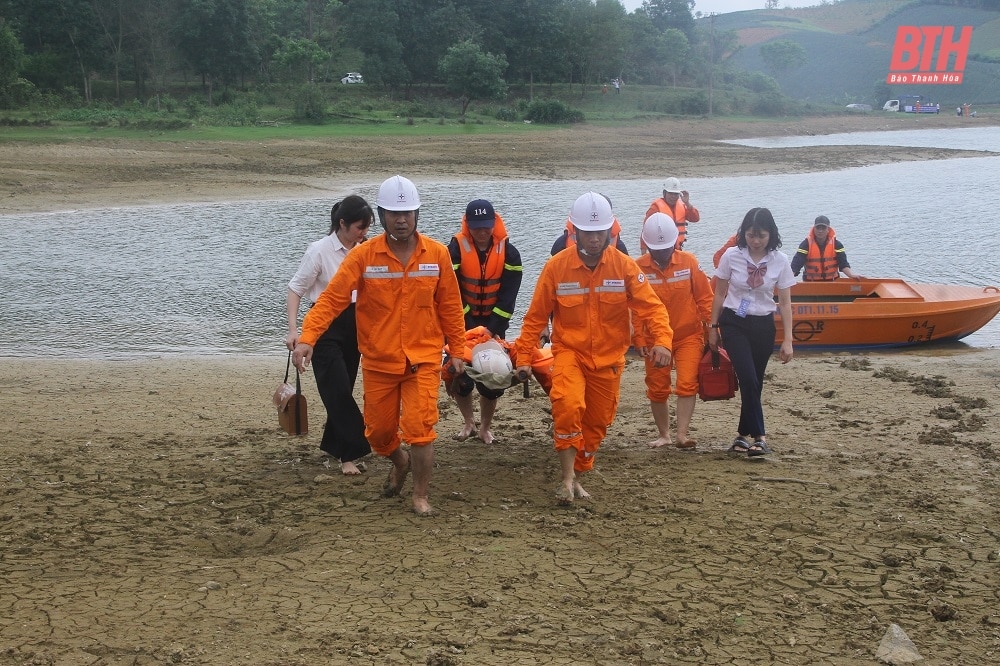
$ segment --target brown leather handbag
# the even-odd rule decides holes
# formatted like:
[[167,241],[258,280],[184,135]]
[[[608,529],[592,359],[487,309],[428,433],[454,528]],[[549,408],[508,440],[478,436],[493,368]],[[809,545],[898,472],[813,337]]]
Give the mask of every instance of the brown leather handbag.
[[289,351],[284,382],[274,391],[273,402],[277,409],[280,427],[290,435],[304,435],[308,433],[308,417],[306,397],[301,392],[300,373],[296,367],[296,383],[293,388],[288,382],[291,365],[291,351]]

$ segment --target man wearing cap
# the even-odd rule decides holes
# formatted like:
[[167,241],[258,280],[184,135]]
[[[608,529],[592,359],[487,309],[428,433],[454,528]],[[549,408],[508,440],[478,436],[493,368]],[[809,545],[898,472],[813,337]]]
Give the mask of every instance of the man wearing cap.
[[698,390],[698,366],[704,350],[707,327],[711,320],[713,291],[695,256],[675,248],[678,231],[672,219],[664,213],[653,213],[643,224],[642,239],[650,251],[636,260],[646,279],[666,307],[673,331],[672,365],[676,372],[676,385],[672,388],[676,396],[676,439],[671,439],[668,401],[671,391],[671,366],[656,367],[647,354],[651,340],[649,326],[643,323],[635,327],[635,345],[645,357],[647,395],[659,436],[648,444],[653,448],[672,445],[682,449],[695,449],[697,444],[689,435],[689,428],[695,407]]
[[[701,213],[689,201],[689,192],[682,189],[678,177],[668,177],[665,182],[662,197],[653,201],[646,213],[645,219],[657,212],[665,213],[673,220],[678,229],[677,249],[682,249],[687,236],[687,229],[688,223],[699,222]],[[645,252],[644,244],[641,249]]]
[[576,199],[570,214],[577,240],[575,248],[560,252],[546,262],[539,278],[516,345],[519,377],[530,377],[532,353],[539,336],[552,316],[552,384],[549,396],[552,407],[554,447],[559,457],[562,475],[556,499],[563,505],[588,496],[578,479],[593,467],[595,455],[616,413],[625,355],[631,341],[631,324],[649,326],[648,356],[656,367],[670,366],[672,333],[666,309],[646,281],[644,273],[630,256],[609,248],[613,215],[609,202],[599,194],[591,191]]
[[860,281],[863,277],[853,272],[849,264],[844,246],[836,237],[827,217],[822,214],[815,219],[814,224],[807,237],[803,240],[791,262],[791,270],[797,277],[804,267],[803,281],[831,281],[839,278],[841,272],[853,279]]
[[[356,292],[356,319],[363,374],[365,433],[373,451],[394,463],[382,492],[386,497],[399,496],[408,473],[413,470],[412,510],[422,517],[433,513],[428,497],[433,461],[442,340],[455,352],[450,362],[456,375],[464,372],[465,334],[460,291],[446,246],[417,232],[420,197],[412,181],[397,175],[381,183],[376,200],[378,219],[386,232],[358,246],[346,255],[339,269],[305,317],[299,341],[292,355],[297,369],[304,372],[312,358],[314,345],[333,320],[349,306]],[[409,452],[400,447],[404,440],[409,446]]]
[[[466,330],[485,327],[491,336],[503,340],[512,317],[523,274],[521,258],[518,251],[509,241],[502,217],[496,213],[491,201],[479,199],[470,202],[462,219],[460,232],[451,239],[448,247],[453,267],[458,279],[465,316]],[[466,439],[476,430],[471,393],[473,381],[459,374],[457,386],[448,385],[449,393],[454,396],[465,421],[458,439]],[[488,445],[494,441],[490,428],[497,402],[503,390],[489,388],[478,382],[477,387],[480,394],[480,424],[477,436]]]

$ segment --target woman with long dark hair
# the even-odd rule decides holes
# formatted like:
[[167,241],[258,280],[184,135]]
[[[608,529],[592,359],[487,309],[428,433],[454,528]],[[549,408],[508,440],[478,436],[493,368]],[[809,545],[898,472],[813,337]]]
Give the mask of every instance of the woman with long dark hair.
[[[365,433],[364,418],[352,394],[360,362],[354,308],[353,303],[338,317],[316,343],[312,360],[318,390],[327,412],[327,418],[320,446],[321,450],[340,460],[343,475],[358,475],[364,470],[364,464],[354,462],[371,452]],[[298,270],[288,285],[287,302],[288,331],[285,343],[293,351],[299,339],[298,314],[303,299],[310,308],[330,281],[349,251],[364,240],[374,217],[373,210],[363,197],[351,195],[332,206],[330,231],[327,236],[311,244],[302,259]]]
[[[796,282],[787,257],[778,250],[782,242],[772,214],[767,208],[752,208],[745,216],[737,233],[737,245],[727,249],[720,259],[715,275],[717,279],[711,317],[709,345],[716,350],[721,342],[732,362],[739,382],[741,401],[741,410],[737,436],[729,449],[732,453],[744,453],[751,457],[766,455],[771,452],[767,442],[761,396],[766,368],[774,347],[776,336],[774,313],[780,308],[783,336],[779,357],[782,363],[788,363],[793,357],[791,302],[790,289]],[[778,296],[778,303],[773,299],[776,291]]]

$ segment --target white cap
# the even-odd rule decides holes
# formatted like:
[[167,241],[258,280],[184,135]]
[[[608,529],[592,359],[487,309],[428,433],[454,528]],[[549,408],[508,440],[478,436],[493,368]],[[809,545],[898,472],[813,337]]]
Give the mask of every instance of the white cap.
[[377,206],[386,210],[395,211],[410,211],[417,210],[421,204],[419,195],[414,184],[407,178],[398,175],[385,180],[380,186],[376,200]]
[[678,178],[674,177],[670,177],[666,179],[664,186],[664,190],[669,193],[679,194],[682,192],[680,183]]
[[666,214],[658,212],[649,216],[644,223],[641,236],[646,246],[652,250],[662,250],[674,247],[679,234],[675,222]]
[[589,192],[577,198],[571,210],[570,220],[574,226],[583,231],[601,231],[611,229],[614,219],[611,206],[607,199],[599,193]]

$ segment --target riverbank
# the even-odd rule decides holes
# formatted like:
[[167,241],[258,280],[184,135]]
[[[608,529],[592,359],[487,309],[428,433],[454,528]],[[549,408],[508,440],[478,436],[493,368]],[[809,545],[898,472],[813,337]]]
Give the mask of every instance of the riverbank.
[[[415,178],[456,179],[508,178],[545,179],[704,177],[819,171],[912,160],[929,160],[961,155],[961,151],[896,147],[838,146],[762,150],[717,142],[722,139],[975,126],[1000,123],[1000,117],[960,118],[945,114],[917,117],[912,114],[876,113],[797,119],[760,120],[690,119],[617,126],[582,125],[541,131],[501,133],[477,132],[473,125],[467,133],[453,136],[359,137],[346,141],[269,139],[266,128],[260,128],[261,140],[242,142],[103,139],[98,132],[91,139],[66,141],[40,134],[39,142],[8,141],[0,143],[0,200],[6,213],[22,213],[147,204],[310,197],[320,195],[341,196],[364,184],[379,183],[390,171]],[[664,174],[665,163],[678,157],[682,167]]]

